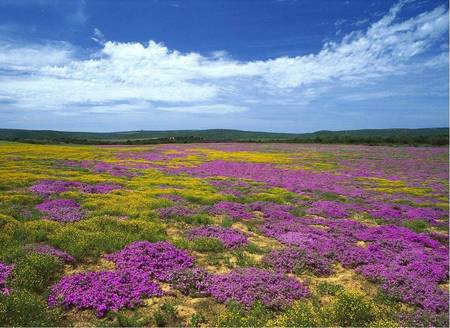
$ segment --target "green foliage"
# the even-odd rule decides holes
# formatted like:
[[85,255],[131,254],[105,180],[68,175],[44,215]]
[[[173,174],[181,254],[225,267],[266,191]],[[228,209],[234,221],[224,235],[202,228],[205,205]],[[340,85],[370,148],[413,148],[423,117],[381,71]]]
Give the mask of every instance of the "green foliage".
[[220,225],[227,228],[231,227],[233,223],[233,220],[229,219],[231,218],[226,217],[224,218],[223,218]]
[[200,327],[200,325],[206,323],[206,319],[205,318],[202,314],[196,313],[194,313],[191,318],[190,322],[190,326],[193,327]]
[[317,288],[318,293],[322,296],[327,295],[335,296],[336,295],[339,293],[344,291],[344,289],[341,285],[330,283],[325,281],[323,282],[318,283]]
[[154,322],[156,326],[160,327],[167,326],[180,326],[178,322],[179,320],[177,313],[176,307],[173,305],[167,302],[166,302],[162,304],[158,310],[154,312],[153,317]]
[[201,237],[203,238],[197,238],[191,241],[190,249],[200,252],[211,252],[216,253],[224,251],[224,247],[223,243],[219,240],[215,238]]
[[57,222],[48,220],[34,220],[36,221],[31,221],[24,223],[24,228],[27,234],[27,241],[31,243],[42,242],[48,241],[48,235],[56,230],[61,227],[61,224]]
[[109,314],[109,318],[114,321],[113,326],[120,327],[144,327],[149,326],[149,324],[151,320],[151,318],[144,316],[142,316],[142,314],[138,312],[133,313],[130,315],[126,314],[122,312],[112,312]]
[[166,131],[141,131],[126,133],[103,133],[69,132],[28,130],[8,129],[0,129],[0,139],[33,143],[64,143],[87,144],[144,144],[210,142],[229,141],[264,142],[312,143],[351,144],[411,144],[448,145],[449,139],[448,128],[427,128],[423,129],[372,129],[345,131],[320,131],[312,133],[297,134],[264,132],[257,132],[222,129],[198,130],[199,131],[188,130]]
[[375,319],[375,309],[374,304],[361,294],[348,292],[343,292],[336,295],[336,300],[333,302],[328,310],[331,318],[333,319],[333,323],[345,327],[360,327],[369,325],[369,323]]
[[178,220],[180,220],[188,224],[197,225],[208,225],[213,223],[213,220],[206,214],[198,214],[191,217],[179,217]]
[[87,257],[96,257],[103,253],[116,251],[121,249],[126,245],[131,242],[139,240],[147,240],[153,242],[166,239],[166,234],[162,224],[143,220],[119,220],[109,217],[97,217],[76,222],[69,225],[62,226],[49,235],[49,239],[51,244],[65,251],[79,259]]
[[309,301],[298,301],[293,304],[293,306],[284,313],[276,318],[269,323],[269,326],[292,327],[315,327],[322,326],[323,318],[319,308]]
[[245,248],[246,251],[252,254],[265,254],[271,251],[269,250],[271,249],[265,249],[255,244],[250,242],[250,244],[249,242]]
[[240,267],[253,267],[258,265],[258,264],[254,259],[254,258],[247,255],[243,250],[239,249],[233,252],[233,254],[236,259],[236,265]]
[[224,327],[262,327],[267,326],[267,322],[273,317],[273,312],[265,307],[262,303],[256,302],[249,310],[245,310],[242,306],[235,302],[231,302],[227,304],[227,309],[218,316],[216,322],[213,326]]
[[429,228],[429,224],[423,220],[415,220],[411,221],[407,221],[403,223],[403,227],[404,226],[414,231],[419,233],[424,231],[428,229]]
[[174,238],[170,240],[171,243],[178,248],[183,249],[190,249],[191,246],[190,241],[183,237],[179,238]]
[[33,253],[21,259],[15,265],[13,272],[13,287],[17,287],[39,293],[44,292],[49,286],[53,282],[62,274],[64,265],[60,260],[52,256],[41,254],[33,254]]
[[20,289],[15,289],[8,295],[0,295],[0,326],[23,326],[30,327],[49,326],[61,326],[61,318],[57,309],[48,309],[45,299],[44,299],[29,291]]

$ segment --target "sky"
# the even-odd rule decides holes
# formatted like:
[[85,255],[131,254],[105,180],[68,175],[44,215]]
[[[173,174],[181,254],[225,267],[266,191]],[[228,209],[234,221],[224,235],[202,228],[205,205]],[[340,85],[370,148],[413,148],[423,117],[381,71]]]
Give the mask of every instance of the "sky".
[[105,131],[203,129],[225,128],[256,131],[299,132],[377,128],[399,128],[447,127],[449,123],[449,72],[448,5],[446,0],[258,0],[200,0],[141,0],[0,0],[0,128],[46,129],[72,131]]

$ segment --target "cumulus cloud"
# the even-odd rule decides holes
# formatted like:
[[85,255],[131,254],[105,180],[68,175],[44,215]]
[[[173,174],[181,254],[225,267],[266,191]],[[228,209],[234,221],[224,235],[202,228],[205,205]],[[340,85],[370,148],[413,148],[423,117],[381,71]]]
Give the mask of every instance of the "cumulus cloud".
[[103,46],[88,59],[77,59],[74,48],[63,42],[54,42],[43,45],[19,45],[0,41],[0,69],[18,74],[0,74],[0,99],[6,99],[20,108],[55,110],[60,111],[70,107],[90,107],[91,113],[102,113],[114,111],[153,110],[199,114],[231,114],[258,108],[258,99],[274,98],[278,103],[304,103],[315,99],[335,86],[351,86],[372,83],[389,76],[405,74],[421,60],[428,67],[435,67],[445,60],[442,54],[433,57],[427,53],[448,30],[448,11],[442,6],[403,21],[398,21],[398,13],[406,2],[402,1],[393,7],[386,15],[363,31],[356,31],[347,35],[339,42],[327,42],[319,53],[302,56],[243,62],[233,59],[225,52],[214,52],[210,56],[197,53],[180,53],[152,40],[145,44],[107,41],[99,29],[95,29],[93,38]]

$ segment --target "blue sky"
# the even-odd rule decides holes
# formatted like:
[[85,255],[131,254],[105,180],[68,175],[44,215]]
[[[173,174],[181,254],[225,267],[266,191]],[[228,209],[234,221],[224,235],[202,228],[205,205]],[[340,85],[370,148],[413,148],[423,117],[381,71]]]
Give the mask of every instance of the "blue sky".
[[448,126],[448,6],[445,0],[378,1],[346,0],[188,1],[124,1],[0,0],[0,127],[81,131],[97,131],[232,128],[247,130],[294,132],[372,128]]

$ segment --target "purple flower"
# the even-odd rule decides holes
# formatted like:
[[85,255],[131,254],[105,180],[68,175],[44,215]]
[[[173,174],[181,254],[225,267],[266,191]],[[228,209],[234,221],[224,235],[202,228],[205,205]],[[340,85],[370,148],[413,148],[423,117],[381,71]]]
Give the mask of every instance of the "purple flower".
[[2,262],[0,262],[0,294],[5,294],[3,295],[9,294],[9,290],[10,291],[6,284],[7,284],[8,277],[10,276],[14,267],[13,265],[8,265]]
[[235,301],[242,304],[247,307],[251,307],[256,301],[260,301],[265,305],[272,308],[279,309],[289,305],[295,300],[309,296],[309,290],[295,279],[276,272],[268,271],[256,268],[238,268],[226,274],[213,276],[209,291],[212,297],[216,298],[220,302],[224,302]]
[[226,215],[227,215],[234,219],[251,219],[253,218],[252,214],[249,213],[248,210],[245,205],[238,203],[235,202],[221,201],[211,207],[209,211],[211,214]]
[[71,263],[75,262],[75,258],[72,256],[63,251],[47,245],[36,245],[31,248],[34,252],[48,255],[57,257],[66,263]]
[[189,217],[193,215],[194,214],[192,210],[185,206],[181,206],[177,205],[171,207],[163,208],[159,209],[159,214],[162,219],[176,218],[179,217]]
[[203,237],[214,238],[219,240],[223,243],[225,247],[230,248],[235,248],[247,244],[247,237],[239,231],[229,228],[218,226],[205,226],[192,229],[187,233],[189,239],[194,239]]
[[102,272],[91,272],[75,274],[62,278],[58,283],[51,287],[51,291],[48,300],[49,306],[53,307],[62,305],[66,308],[74,307],[79,310],[88,309],[94,309],[98,317],[103,317],[108,310],[117,311],[123,308],[131,308],[141,304],[141,299],[144,297],[163,296],[163,293],[159,286],[150,280],[150,277],[147,273],[139,271],[104,271]]
[[172,286],[177,289],[181,291],[184,295],[197,296],[208,296],[210,287],[212,282],[212,275],[206,271],[202,269],[198,268],[190,268],[174,272],[170,275],[169,280]]
[[119,270],[126,271],[141,271],[147,273],[153,278],[164,281],[168,280],[172,273],[181,270],[192,267],[194,261],[192,257],[185,251],[177,248],[166,241],[153,243],[145,241],[137,241],[130,244],[120,251],[106,256],[107,259],[114,262]]
[[110,183],[91,185],[74,181],[68,181],[46,180],[41,180],[40,182],[30,187],[30,191],[37,193],[43,196],[49,196],[53,194],[58,193],[66,192],[73,189],[77,189],[83,192],[88,193],[92,193],[105,194],[110,192],[114,190],[121,189],[121,186],[116,184],[108,184]]
[[46,214],[47,214],[47,218],[53,220],[61,222],[72,222],[82,220],[85,216],[85,212],[78,203],[73,200],[69,199],[55,199],[53,200],[46,200],[42,203],[36,206],[36,210],[37,209]]
[[276,270],[285,273],[292,273],[308,271],[318,275],[329,275],[334,272],[331,268],[332,261],[328,258],[320,254],[315,253],[309,249],[302,250],[298,248],[293,247],[280,250],[275,250],[266,255],[263,259],[263,263]]

